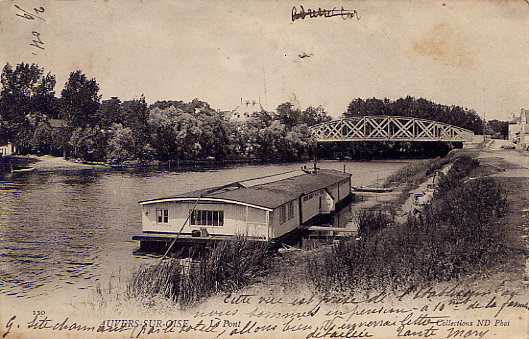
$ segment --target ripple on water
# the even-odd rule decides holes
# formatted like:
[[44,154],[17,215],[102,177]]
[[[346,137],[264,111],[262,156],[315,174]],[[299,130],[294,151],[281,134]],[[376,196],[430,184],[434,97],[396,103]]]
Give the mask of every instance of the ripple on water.
[[87,266],[94,265],[94,262],[65,262],[68,264],[72,265]]

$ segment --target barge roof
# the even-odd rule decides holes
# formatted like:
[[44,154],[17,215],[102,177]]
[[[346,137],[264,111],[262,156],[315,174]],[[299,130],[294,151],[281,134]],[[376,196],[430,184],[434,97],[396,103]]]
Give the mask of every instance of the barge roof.
[[195,200],[199,198],[205,201],[210,200],[224,200],[237,202],[258,207],[263,207],[267,209],[273,209],[302,196],[330,186],[350,177],[351,173],[346,173],[334,170],[321,169],[313,173],[309,173],[302,171],[292,171],[287,175],[283,173],[279,175],[280,180],[274,180],[275,176],[271,176],[237,182],[226,185],[198,190],[167,197],[141,201],[140,204],[148,204],[152,203],[176,200]]

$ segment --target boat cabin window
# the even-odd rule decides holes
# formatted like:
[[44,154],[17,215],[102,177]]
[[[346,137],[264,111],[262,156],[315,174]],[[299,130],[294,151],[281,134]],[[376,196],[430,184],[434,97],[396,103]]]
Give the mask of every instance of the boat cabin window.
[[313,198],[314,196],[314,194],[312,193],[308,195],[306,195],[303,197],[303,201],[307,201]]
[[160,223],[168,223],[168,209],[157,209],[157,222]]
[[292,201],[288,203],[288,218],[289,220],[293,218],[294,214],[294,205]]
[[191,217],[191,225],[208,226],[223,226],[224,222],[224,215],[223,211],[213,210],[197,210],[191,211],[190,209]]
[[[294,214],[294,205],[292,201],[288,203],[281,206],[279,209],[280,214],[279,215],[280,219],[280,223],[284,223],[284,222],[293,218]],[[287,213],[288,211],[288,215]]]

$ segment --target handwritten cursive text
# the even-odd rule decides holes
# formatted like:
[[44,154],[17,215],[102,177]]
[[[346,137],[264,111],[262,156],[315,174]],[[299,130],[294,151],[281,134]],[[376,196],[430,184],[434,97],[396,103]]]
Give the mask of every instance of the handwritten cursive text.
[[317,18],[322,17],[327,18],[340,16],[344,20],[355,18],[358,20],[361,18],[356,10],[346,10],[343,6],[338,10],[335,6],[331,9],[324,9],[320,8],[316,9],[305,9],[301,4],[298,9],[295,5],[292,9],[291,16],[292,23],[293,22],[299,19],[304,20],[306,17],[311,18]]

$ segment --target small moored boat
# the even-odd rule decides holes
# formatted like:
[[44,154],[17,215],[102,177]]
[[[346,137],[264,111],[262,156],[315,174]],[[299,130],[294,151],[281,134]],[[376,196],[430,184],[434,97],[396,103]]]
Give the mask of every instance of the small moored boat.
[[31,172],[36,171],[36,169],[32,167],[21,167],[19,168],[12,168],[12,172],[14,173],[18,173]]

